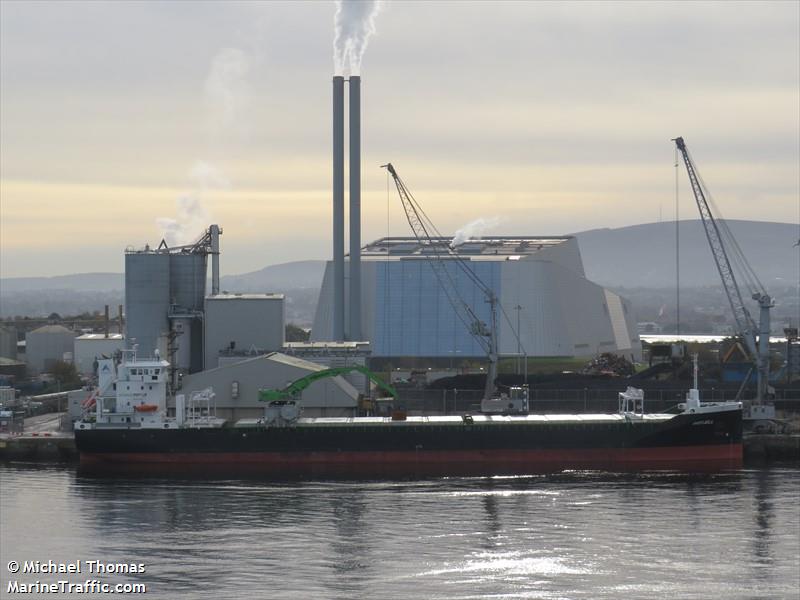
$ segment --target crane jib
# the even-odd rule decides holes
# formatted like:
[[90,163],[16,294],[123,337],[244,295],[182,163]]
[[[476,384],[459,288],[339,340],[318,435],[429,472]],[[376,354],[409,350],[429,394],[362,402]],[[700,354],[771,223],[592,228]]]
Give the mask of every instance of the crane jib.
[[[444,238],[405,185],[390,162],[385,167],[393,179],[410,227],[419,244],[432,250],[427,256],[428,263],[454,312],[465,328],[470,333],[486,354],[488,361],[488,370],[484,398],[491,398],[494,392],[494,384],[497,374],[497,310],[498,300],[491,287],[485,284],[448,243],[444,242]],[[454,274],[448,266],[453,265],[482,292],[490,306],[491,323],[487,325],[477,315],[471,306],[461,296]]]
[[758,375],[755,404],[762,404],[767,398],[769,375],[769,357],[770,309],[774,306],[774,302],[761,285],[743,254],[732,234],[722,222],[722,228],[726,233],[737,261],[746,276],[750,274],[759,285],[751,294],[758,303],[761,312],[758,327],[744,303],[718,221],[713,214],[701,179],[682,137],[678,137],[673,140],[682,156],[711,251],[734,317],[738,334],[742,337],[749,352],[756,365]]

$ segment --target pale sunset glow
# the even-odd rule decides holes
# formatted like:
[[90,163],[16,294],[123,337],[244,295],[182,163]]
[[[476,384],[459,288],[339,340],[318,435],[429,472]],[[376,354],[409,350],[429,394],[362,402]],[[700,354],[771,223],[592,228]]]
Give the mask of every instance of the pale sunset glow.
[[[797,2],[707,3],[385,2],[374,19],[375,31],[362,58],[362,240],[409,233],[395,194],[388,195],[383,164],[390,160],[442,231],[448,234],[479,218],[496,220],[492,233],[503,235],[560,235],[593,228],[630,225],[674,217],[674,137],[684,135],[722,212],[729,218],[797,223],[800,191],[800,6]],[[254,2],[0,2],[0,276],[9,277],[123,270],[123,249],[161,241],[158,219],[177,219],[179,197],[197,198],[206,217],[224,227],[222,273],[239,273],[290,260],[331,258],[331,77],[333,73],[334,3]],[[682,172],[683,218],[697,218]],[[222,180],[198,181],[194,165],[209,164]]]

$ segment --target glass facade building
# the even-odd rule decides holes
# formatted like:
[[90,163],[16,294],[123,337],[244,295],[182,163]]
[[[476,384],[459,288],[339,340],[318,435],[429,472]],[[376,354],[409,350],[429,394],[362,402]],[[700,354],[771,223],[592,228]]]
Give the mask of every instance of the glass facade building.
[[[491,308],[480,285],[475,284],[472,274],[499,299],[496,329],[499,356],[562,357],[592,356],[602,352],[614,352],[636,356],[641,352],[632,311],[622,297],[586,279],[577,242],[573,237],[498,237],[469,241],[452,248],[450,238],[436,238],[427,244],[407,237],[378,239],[362,248],[360,322],[355,330],[370,344],[371,356],[377,358],[409,359],[426,358],[457,362],[466,359],[485,360],[486,354],[480,341],[471,335],[472,318],[452,305],[464,302],[482,322],[491,325]],[[326,268],[310,338],[317,342],[333,340],[333,268],[330,262]],[[442,285],[436,274],[446,272],[447,285]],[[351,329],[345,317],[345,341]],[[349,271],[345,260],[345,279]]]
[[[455,311],[451,302],[460,302],[459,298],[449,298],[428,260],[376,261],[375,293],[376,303],[372,341],[373,356],[419,356],[461,358],[485,356],[485,352],[469,330],[470,325],[462,311]],[[491,311],[485,295],[455,263],[445,262],[444,266],[455,285],[458,295],[484,323],[491,324]],[[481,261],[468,263],[468,268],[500,298],[500,262]]]

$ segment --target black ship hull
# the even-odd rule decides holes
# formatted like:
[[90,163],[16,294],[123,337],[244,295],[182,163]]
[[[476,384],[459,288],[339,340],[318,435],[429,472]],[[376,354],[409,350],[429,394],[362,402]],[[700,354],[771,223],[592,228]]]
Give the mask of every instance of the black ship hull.
[[76,431],[76,442],[83,465],[182,465],[203,468],[236,466],[273,472],[324,474],[389,474],[412,473],[451,474],[512,474],[578,469],[626,470],[667,469],[735,469],[742,465],[742,410],[719,411],[639,419],[614,416],[518,417],[437,420],[421,418],[398,421],[359,419],[308,419],[286,427],[230,427],[189,429],[95,428]]

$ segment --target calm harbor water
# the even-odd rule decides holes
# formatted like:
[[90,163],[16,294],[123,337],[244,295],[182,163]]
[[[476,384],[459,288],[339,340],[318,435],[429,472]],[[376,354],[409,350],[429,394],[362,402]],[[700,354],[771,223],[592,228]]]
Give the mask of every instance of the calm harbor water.
[[[7,593],[9,579],[22,582],[99,579],[109,582],[139,582],[147,585],[146,598],[407,599],[548,598],[797,599],[800,586],[800,468],[776,467],[713,475],[660,474],[624,475],[579,472],[533,477],[432,479],[416,481],[272,481],[256,478],[100,477],[84,474],[72,467],[0,464],[0,540],[2,597],[61,597]],[[84,561],[82,574],[9,574],[10,560]],[[85,561],[146,564],[145,574],[87,575]]]

